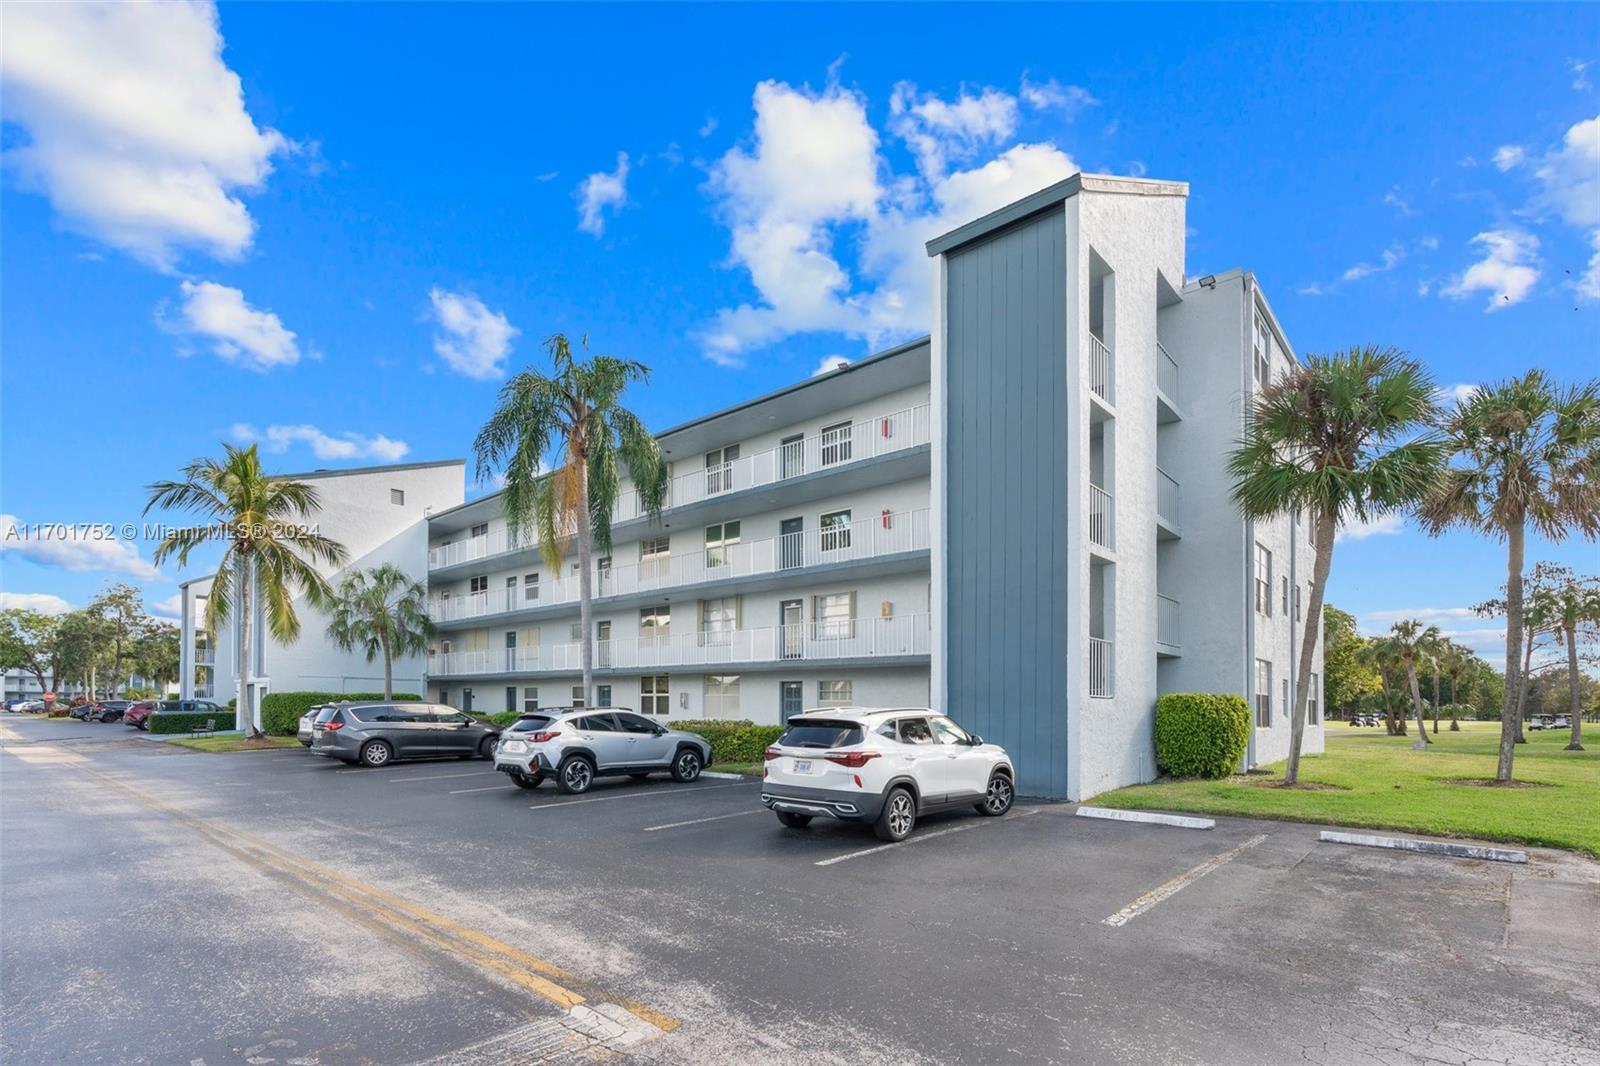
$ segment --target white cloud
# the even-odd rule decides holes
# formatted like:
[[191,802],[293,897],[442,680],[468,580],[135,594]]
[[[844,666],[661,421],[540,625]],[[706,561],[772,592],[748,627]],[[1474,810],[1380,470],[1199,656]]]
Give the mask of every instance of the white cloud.
[[160,601],[148,602],[148,607],[152,614],[174,620],[181,620],[182,604],[182,595],[180,591]]
[[[724,365],[741,365],[746,352],[799,332],[836,332],[874,344],[926,330],[930,314],[925,242],[935,235],[1072,174],[1078,168],[1068,156],[1050,144],[1018,144],[972,169],[944,172],[949,162],[995,146],[1014,115],[993,89],[947,102],[903,84],[895,89],[898,110],[890,118],[890,131],[906,140],[919,162],[917,174],[895,174],[880,154],[880,137],[867,118],[865,98],[833,83],[820,92],[767,80],[754,93],[755,126],[752,143],[732,149],[714,164],[708,188],[731,235],[730,263],[747,271],[761,302],[723,309],[697,337],[707,358]],[[835,249],[843,244],[857,251],[855,276],[839,261]]]
[[1593,88],[1593,84],[1588,75],[1591,63],[1587,61],[1568,60],[1569,71],[1573,77],[1571,87],[1578,91],[1586,91]]
[[1575,281],[1574,286],[1583,299],[1600,300],[1600,230],[1596,230],[1591,236],[1591,245],[1593,253],[1588,261],[1585,272]]
[[1341,277],[1341,281],[1346,282],[1358,280],[1376,274],[1392,270],[1405,257],[1405,249],[1400,244],[1393,244],[1382,252],[1379,265],[1366,262],[1357,263],[1346,270]]
[[842,355],[833,354],[824,357],[813,372],[812,377],[820,376],[849,365],[851,361]]
[[698,133],[699,137],[704,138],[708,137],[718,128],[718,120],[713,116],[708,116],[698,129]]
[[1458,383],[1437,388],[1435,395],[1437,402],[1452,406],[1458,405],[1468,400],[1480,390],[1478,385],[1467,383]]
[[433,341],[434,352],[453,370],[474,380],[492,380],[505,376],[503,361],[510,349],[511,341],[520,331],[511,325],[503,313],[491,310],[475,295],[465,292],[451,292],[434,286],[430,291],[433,316],[442,332],[436,332]]
[[1490,293],[1485,308],[1488,313],[1519,302],[1527,297],[1541,274],[1535,265],[1539,244],[1537,237],[1522,230],[1508,228],[1479,233],[1471,241],[1485,250],[1486,256],[1439,290],[1443,296],[1461,300],[1474,292],[1483,291]]
[[1506,172],[1523,164],[1526,160],[1526,151],[1524,147],[1517,145],[1503,145],[1496,149],[1491,158],[1495,166],[1502,172]]
[[618,152],[616,168],[613,172],[597,172],[589,174],[580,184],[577,191],[579,218],[578,229],[598,237],[603,235],[605,224],[604,212],[607,208],[620,209],[626,202],[626,183],[629,171],[629,158],[626,152]]
[[1587,231],[1586,236],[1594,252],[1584,272],[1573,281],[1572,286],[1583,299],[1600,299],[1600,116],[1573,124],[1565,133],[1561,147],[1547,154],[1540,160],[1534,174],[1541,186],[1535,198],[1537,207],[1556,212],[1566,224]]
[[0,591],[0,610],[19,609],[47,615],[59,615],[71,610],[70,604],[62,598],[53,594],[39,593],[19,593]]
[[231,428],[231,435],[240,442],[260,441],[265,451],[276,454],[284,453],[294,444],[307,444],[316,458],[326,460],[374,459],[386,462],[397,462],[409,454],[410,448],[404,441],[391,439],[381,434],[370,437],[347,431],[333,437],[312,424],[271,425],[262,433],[249,423],[236,423]]
[[1405,521],[1403,515],[1396,513],[1391,513],[1372,519],[1341,524],[1336,534],[1336,541],[1361,540],[1374,536],[1398,534],[1405,530]]
[[1063,85],[1053,78],[1041,83],[1031,82],[1024,73],[1019,95],[1023,103],[1035,110],[1060,110],[1070,119],[1090,107],[1097,106],[1100,102],[1087,89],[1077,85]]
[[1423,237],[1419,241],[1419,246],[1425,250],[1437,250],[1440,244],[1438,236],[1428,235]]
[[166,579],[159,570],[141,557],[135,544],[118,538],[119,525],[110,527],[65,523],[23,524],[13,515],[0,513],[0,552],[14,552],[20,557],[42,566],[58,568],[76,572],[111,572],[146,579]]
[[292,147],[276,130],[258,128],[245,108],[240,78],[225,65],[216,9],[208,2],[129,4],[76,3],[7,5],[0,45],[0,70],[8,120],[27,130],[28,142],[4,153],[24,180],[47,195],[64,224],[162,269],[171,269],[183,249],[199,249],[223,259],[238,259],[252,244],[255,224],[237,193],[257,189],[271,172],[271,157]]
[[1408,202],[1402,198],[1396,186],[1386,193],[1383,199],[1384,204],[1393,208],[1402,216],[1409,216],[1416,213]]
[[1394,609],[1366,613],[1363,618],[1373,622],[1387,624],[1397,621],[1414,619],[1429,623],[1453,620],[1480,618],[1471,607],[1446,607],[1444,608],[1416,608]]
[[209,341],[213,352],[223,359],[257,371],[293,365],[301,359],[296,333],[285,328],[276,313],[250,307],[241,290],[209,281],[199,282],[183,281],[180,287],[183,299],[177,322],[158,317],[164,328],[201,337]]

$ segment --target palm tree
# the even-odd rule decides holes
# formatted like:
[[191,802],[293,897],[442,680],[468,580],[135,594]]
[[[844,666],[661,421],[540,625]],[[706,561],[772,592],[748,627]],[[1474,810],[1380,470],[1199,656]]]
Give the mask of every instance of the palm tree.
[[1549,593],[1550,618],[1560,642],[1566,649],[1569,690],[1570,741],[1564,750],[1582,752],[1581,734],[1582,708],[1580,690],[1579,642],[1592,635],[1594,626],[1600,623],[1600,579],[1569,577]]
[[1419,658],[1429,654],[1429,650],[1440,635],[1437,627],[1425,626],[1418,620],[1403,620],[1393,624],[1389,637],[1385,638],[1402,665],[1419,733],[1418,738],[1412,743],[1413,750],[1426,750],[1429,744],[1424,718],[1424,706],[1420,693],[1417,668]]
[[[575,536],[579,567],[582,684],[585,705],[593,705],[592,557],[597,549],[602,555],[610,552],[611,517],[618,497],[622,467],[634,486],[641,513],[657,519],[665,500],[668,472],[659,444],[634,414],[620,404],[621,394],[630,383],[648,381],[649,369],[640,362],[598,354],[582,362],[574,359],[567,337],[557,332],[544,344],[553,364],[552,376],[526,369],[503,385],[496,409],[474,441],[477,477],[485,479],[504,467],[503,509],[513,543],[528,529],[536,533],[545,562],[553,569],[561,565],[564,540]],[[553,450],[558,454],[553,469],[545,473],[545,460]]]
[[1451,731],[1460,731],[1460,726],[1457,717],[1458,713],[1455,709],[1459,703],[1460,676],[1472,667],[1475,656],[1466,648],[1446,638],[1442,642],[1445,649],[1442,664],[1445,676],[1450,680],[1450,698],[1449,703],[1452,708],[1452,714],[1450,726]]
[[335,568],[346,560],[346,548],[304,524],[319,510],[319,492],[309,483],[264,473],[254,444],[242,449],[225,443],[222,460],[199,458],[184,467],[182,481],[160,481],[149,486],[145,514],[158,507],[194,512],[205,519],[204,523],[168,531],[151,555],[156,566],[175,555],[181,567],[195,548],[218,541],[226,545],[213,578],[204,613],[204,629],[218,634],[238,601],[241,640],[237,668],[238,707],[248,719],[250,735],[261,735],[261,710],[249,687],[255,596],[259,595],[268,632],[282,644],[297,639],[301,627],[293,601],[297,592],[318,608],[332,595],[330,585],[318,567]]
[[1440,703],[1442,660],[1448,653],[1449,640],[1436,632],[1425,651],[1432,667],[1432,684],[1431,695],[1433,726],[1433,732],[1436,736],[1439,731]]
[[1390,673],[1398,664],[1397,652],[1392,643],[1385,638],[1373,638],[1365,641],[1357,654],[1358,661],[1377,675],[1380,685],[1379,697],[1384,711],[1386,732],[1390,735],[1406,735],[1403,718],[1397,725],[1394,709],[1394,698],[1390,686]]
[[[1234,502],[1248,519],[1263,519],[1293,511],[1307,511],[1313,524],[1314,567],[1306,618],[1320,620],[1337,528],[1342,521],[1368,519],[1411,507],[1433,489],[1444,453],[1430,436],[1417,432],[1435,416],[1434,385],[1422,365],[1394,348],[1359,347],[1327,356],[1315,356],[1264,388],[1255,400],[1243,439],[1229,457]],[[1296,782],[1313,657],[1321,626],[1307,623],[1302,638],[1285,786]]]
[[1600,379],[1561,391],[1536,368],[1519,377],[1477,391],[1461,402],[1442,424],[1449,452],[1457,458],[1419,512],[1426,528],[1435,535],[1460,524],[1507,543],[1506,620],[1506,689],[1496,781],[1511,781],[1516,737],[1520,729],[1521,664],[1518,655],[1523,643],[1524,614],[1523,581],[1525,535],[1529,526],[1550,540],[1560,540],[1573,531],[1591,540],[1600,534]]
[[347,574],[340,583],[329,608],[331,616],[327,631],[329,638],[347,652],[362,646],[369,664],[381,653],[384,666],[384,699],[393,699],[393,657],[423,654],[434,629],[427,613],[425,587],[392,564]]

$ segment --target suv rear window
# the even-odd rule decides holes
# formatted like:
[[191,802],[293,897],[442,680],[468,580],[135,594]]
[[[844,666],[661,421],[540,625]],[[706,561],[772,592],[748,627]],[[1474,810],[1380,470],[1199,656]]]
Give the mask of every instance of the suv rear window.
[[845,721],[813,721],[802,723],[792,723],[778,742],[782,746],[816,748],[835,748],[859,744],[864,738],[859,724]]
[[531,716],[520,718],[510,726],[510,731],[517,732],[528,732],[537,731],[551,723],[552,718],[544,716]]
[[316,723],[325,723],[331,720],[339,712],[339,708],[335,704],[322,707],[315,720]]

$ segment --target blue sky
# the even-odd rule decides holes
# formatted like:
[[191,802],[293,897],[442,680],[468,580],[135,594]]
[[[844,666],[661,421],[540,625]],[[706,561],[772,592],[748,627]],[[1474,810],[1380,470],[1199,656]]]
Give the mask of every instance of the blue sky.
[[[994,7],[232,5],[101,10],[69,5],[7,10],[4,44],[0,511],[21,523],[137,520],[146,485],[227,439],[260,438],[277,470],[464,456],[505,372],[540,358],[539,339],[561,329],[656,369],[632,403],[657,428],[805,377],[831,356],[853,357],[927,330],[925,236],[1078,168],[1189,181],[1190,276],[1242,265],[1257,272],[1301,352],[1379,341],[1414,351],[1448,387],[1541,367],[1566,381],[1596,374],[1600,319],[1600,9],[1574,6]],[[1485,652],[1494,648],[1493,624],[1462,615],[1504,579],[1501,547],[1463,534],[1432,541],[1400,525],[1346,540],[1336,557],[1331,598],[1373,626],[1420,611]],[[173,597],[177,572],[150,570],[149,546],[9,543],[0,558],[6,595],[83,602],[107,579],[134,580],[156,605]],[[1594,545],[1533,545],[1529,554],[1594,570]]]

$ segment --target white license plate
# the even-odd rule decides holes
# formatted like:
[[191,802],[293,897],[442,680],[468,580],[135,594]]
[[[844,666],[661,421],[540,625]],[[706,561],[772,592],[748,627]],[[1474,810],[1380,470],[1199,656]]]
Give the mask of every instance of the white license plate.
[[806,759],[797,759],[793,761],[792,772],[799,774],[810,774],[812,771],[812,760]]
[[525,742],[517,740],[509,741],[505,744],[505,750],[509,753],[520,753],[526,751],[527,747]]

